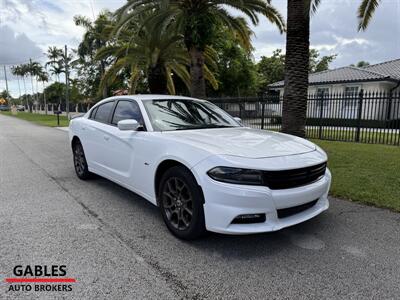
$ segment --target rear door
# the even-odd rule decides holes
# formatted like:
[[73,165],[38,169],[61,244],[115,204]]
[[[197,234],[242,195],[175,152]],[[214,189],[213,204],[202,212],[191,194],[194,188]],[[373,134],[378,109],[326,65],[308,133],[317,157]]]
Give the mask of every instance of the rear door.
[[84,148],[87,159],[88,159],[89,169],[94,169],[99,172],[103,173],[108,176],[109,172],[108,161],[110,136],[108,132],[111,125],[110,123],[115,101],[111,100],[104,103],[95,108],[95,109],[86,123],[85,134],[85,142]]

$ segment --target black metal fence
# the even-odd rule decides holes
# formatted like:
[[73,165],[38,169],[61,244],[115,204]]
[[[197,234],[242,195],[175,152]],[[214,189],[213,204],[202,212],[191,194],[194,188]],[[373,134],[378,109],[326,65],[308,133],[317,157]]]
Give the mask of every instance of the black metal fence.
[[[385,92],[366,92],[362,91],[358,93],[318,94],[308,95],[307,111],[306,134],[308,138],[324,139],[329,140],[400,145],[400,94]],[[263,97],[231,98],[212,98],[208,99],[235,117],[240,117],[244,125],[255,128],[281,131],[283,96],[261,96]]]

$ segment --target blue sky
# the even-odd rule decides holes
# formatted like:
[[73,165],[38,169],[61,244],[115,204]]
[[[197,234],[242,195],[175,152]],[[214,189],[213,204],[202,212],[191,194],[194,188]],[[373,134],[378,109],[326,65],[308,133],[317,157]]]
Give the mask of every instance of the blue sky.
[[[125,0],[0,0],[0,64],[15,64],[28,61],[30,57],[43,62],[46,60],[44,53],[48,46],[56,45],[60,47],[65,44],[73,48],[77,46],[83,34],[83,30],[73,24],[73,16],[79,14],[92,18],[104,9],[114,10],[123,4]],[[400,57],[400,0],[383,0],[366,32],[357,32],[356,10],[360,0],[321,0],[321,4],[316,15],[311,20],[311,47],[318,49],[323,55],[337,54],[337,58],[331,67],[340,67],[363,60],[375,63]],[[253,28],[255,35],[253,39],[254,50],[254,59],[259,60],[262,55],[270,55],[274,49],[285,47],[285,36],[279,34],[278,30],[263,19],[259,26]],[[9,75],[9,88],[14,96],[18,96],[18,85],[16,80]],[[271,0],[273,4],[286,16],[286,0]],[[3,69],[0,68],[0,90],[5,88]]]

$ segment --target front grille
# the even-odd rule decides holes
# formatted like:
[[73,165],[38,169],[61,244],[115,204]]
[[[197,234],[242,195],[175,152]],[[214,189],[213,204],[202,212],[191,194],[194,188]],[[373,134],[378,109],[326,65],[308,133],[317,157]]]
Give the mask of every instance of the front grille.
[[318,199],[301,205],[287,208],[283,209],[278,209],[277,212],[278,218],[285,218],[304,211],[312,207],[317,203]]
[[326,170],[326,161],[325,163],[303,168],[289,170],[279,171],[264,171],[263,176],[264,184],[273,190],[278,189],[286,189],[293,188],[309,184],[314,182],[318,180],[325,174]]

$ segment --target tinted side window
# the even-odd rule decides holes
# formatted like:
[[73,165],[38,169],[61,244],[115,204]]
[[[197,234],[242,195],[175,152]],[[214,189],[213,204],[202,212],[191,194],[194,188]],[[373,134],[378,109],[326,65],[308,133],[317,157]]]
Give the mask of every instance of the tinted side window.
[[95,115],[94,118],[97,121],[107,123],[114,103],[113,101],[109,102],[108,102],[99,106]]
[[116,125],[119,121],[127,119],[135,119],[139,124],[143,124],[143,121],[141,113],[139,106],[136,102],[128,101],[119,101],[117,105],[113,116],[112,123]]

